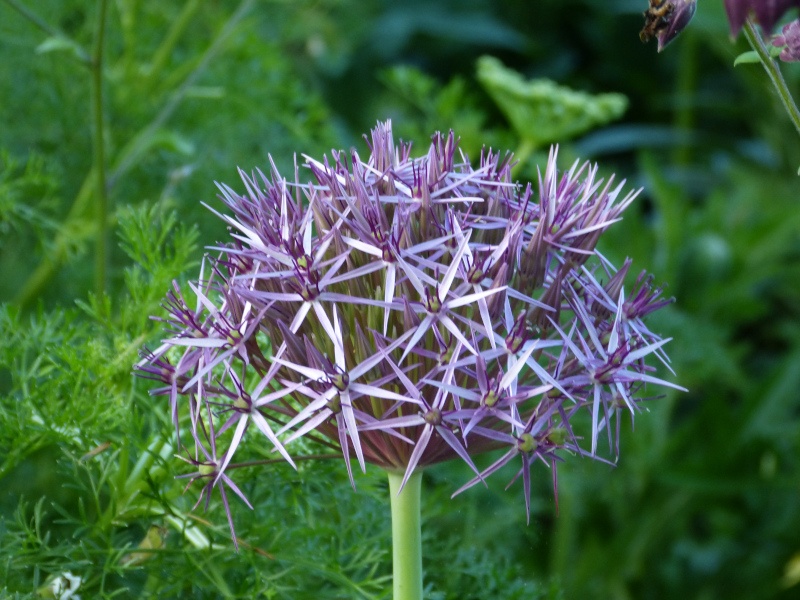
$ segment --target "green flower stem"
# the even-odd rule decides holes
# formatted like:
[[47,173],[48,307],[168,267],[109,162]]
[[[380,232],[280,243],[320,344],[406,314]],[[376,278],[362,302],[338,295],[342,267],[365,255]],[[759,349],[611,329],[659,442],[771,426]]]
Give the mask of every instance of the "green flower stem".
[[800,113],[782,75],[778,64],[770,55],[761,36],[750,19],[745,20],[744,32],[750,44],[758,55],[784,106],[799,134],[800,134]]
[[92,82],[94,132],[93,145],[95,181],[95,208],[96,230],[95,271],[95,292],[99,298],[105,291],[108,254],[107,250],[108,244],[107,223],[108,217],[105,158],[102,83],[102,68],[106,18],[107,0],[98,0],[98,17],[95,33],[95,42],[91,66]]
[[388,472],[391,501],[393,558],[393,600],[422,600],[422,564],[420,507],[422,473],[416,470],[408,480],[401,493],[397,495],[405,473],[400,472]]

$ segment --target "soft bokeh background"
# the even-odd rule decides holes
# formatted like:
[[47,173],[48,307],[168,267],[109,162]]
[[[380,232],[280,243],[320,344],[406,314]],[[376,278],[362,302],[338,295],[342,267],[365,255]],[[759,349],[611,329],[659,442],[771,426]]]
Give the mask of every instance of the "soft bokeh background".
[[[268,167],[268,153],[288,176],[296,152],[318,156],[333,147],[367,149],[361,137],[379,119],[392,118],[396,136],[415,140],[420,152],[433,131],[454,128],[471,157],[484,145],[512,150],[525,159],[515,173],[522,181],[533,178],[552,140],[539,137],[548,107],[565,102],[563,89],[534,104],[543,122],[514,113],[525,103],[478,74],[478,58],[491,55],[526,78],[549,78],[578,92],[624,94],[628,109],[616,119],[572,135],[562,123],[561,166],[587,158],[645,192],[600,244],[616,265],[631,255],[635,272],[647,268],[678,302],[649,322],[652,329],[675,340],[667,347],[685,394],[667,393],[623,435],[621,460],[616,470],[572,456],[559,471],[559,509],[556,515],[550,472],[536,469],[531,524],[527,527],[520,483],[503,492],[503,472],[489,491],[477,487],[451,501],[449,497],[470,475],[457,464],[431,469],[423,492],[427,595],[435,599],[532,598],[797,598],[800,584],[800,141],[758,65],[731,66],[746,42],[730,42],[721,0],[703,0],[690,27],[660,55],[637,39],[646,0],[433,1],[117,0],[108,4],[103,84],[111,249],[106,297],[94,297],[91,76],[74,45],[22,17],[14,5],[23,7],[91,52],[97,3],[74,0],[2,0],[0,9],[0,301],[0,597],[25,598],[65,570],[81,577],[83,598],[387,598],[390,590],[390,535],[386,483],[375,468],[351,492],[340,462],[254,468],[236,475],[257,511],[231,500],[243,552],[235,556],[219,498],[188,516],[199,489],[186,493],[173,477],[188,470],[176,459],[165,403],[129,374],[139,346],[159,340],[158,325],[148,320],[173,279],[195,278],[203,247],[225,237],[224,226],[199,203],[215,203],[214,179],[236,186],[236,168]],[[783,65],[789,86],[800,95],[800,65]],[[252,459],[271,458],[268,447],[254,439],[247,446]],[[131,550],[148,538],[149,549]]]

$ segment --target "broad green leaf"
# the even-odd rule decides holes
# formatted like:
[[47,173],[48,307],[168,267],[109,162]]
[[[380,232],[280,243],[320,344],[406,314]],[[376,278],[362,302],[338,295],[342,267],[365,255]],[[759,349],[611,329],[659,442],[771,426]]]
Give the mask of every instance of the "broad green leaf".
[[[734,61],[734,66],[738,66],[740,64],[759,63],[760,59],[756,51],[752,51],[745,52],[736,57]],[[781,47],[769,47],[769,53],[772,58],[775,58],[779,56],[782,49]]]
[[504,114],[520,137],[535,146],[569,139],[620,118],[627,108],[628,100],[624,95],[615,93],[594,95],[559,85],[548,79],[525,80],[519,73],[504,66],[498,59],[484,55],[477,62],[477,78]]
[[749,51],[738,55],[734,61],[734,66],[738,66],[739,64],[754,63],[758,63],[760,60],[757,53],[754,51]]

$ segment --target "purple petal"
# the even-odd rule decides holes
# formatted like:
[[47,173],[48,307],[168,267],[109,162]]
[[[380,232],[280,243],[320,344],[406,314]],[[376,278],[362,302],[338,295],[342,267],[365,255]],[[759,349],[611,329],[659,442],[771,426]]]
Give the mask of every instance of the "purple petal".
[[248,422],[248,414],[241,414],[239,418],[239,422],[235,431],[230,445],[223,462],[219,468],[214,483],[215,485],[219,479],[232,458],[242,438]]
[[409,459],[404,477],[398,490],[398,496],[402,491],[405,484],[411,476],[428,444],[433,433],[433,425],[427,424],[417,441],[417,443]]

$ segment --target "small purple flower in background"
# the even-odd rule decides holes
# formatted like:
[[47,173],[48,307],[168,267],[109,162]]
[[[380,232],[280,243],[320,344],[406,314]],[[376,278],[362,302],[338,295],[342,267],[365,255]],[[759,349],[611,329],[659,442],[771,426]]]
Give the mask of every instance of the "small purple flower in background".
[[782,28],[781,34],[774,36],[771,43],[775,47],[783,47],[780,55],[780,59],[787,62],[793,62],[800,61],[800,20],[796,20],[789,23]]
[[657,34],[658,44],[658,51],[660,52],[669,44],[686,28],[696,12],[697,5],[696,0],[673,0],[674,5],[674,9],[667,19],[667,26]]
[[645,24],[640,34],[640,39],[645,43],[654,37],[658,38],[658,52],[660,52],[682,32],[690,22],[696,11],[696,0],[650,0],[650,7],[644,12]]
[[757,21],[766,32],[770,32],[776,23],[783,15],[787,11],[793,7],[800,7],[800,0],[724,0],[725,8],[731,28],[731,36],[736,37],[743,26],[750,13],[754,13]]
[[[151,393],[169,396],[174,427],[194,437],[191,480],[206,479],[200,498],[218,487],[233,532],[225,485],[247,502],[229,474],[241,465],[231,462],[250,436],[261,434],[292,467],[291,442],[313,432],[341,450],[353,486],[352,456],[363,470],[368,462],[397,476],[400,490],[426,466],[452,459],[463,460],[477,476],[456,493],[484,480],[519,455],[526,507],[530,507],[531,467],[540,461],[551,470],[555,488],[557,464],[569,453],[600,460],[598,439],[608,436],[609,451],[619,457],[619,428],[624,414],[635,417],[649,385],[684,389],[653,376],[652,357],[669,368],[663,340],[644,325],[642,318],[669,303],[643,272],[626,296],[624,282],[631,260],[618,271],[595,249],[601,234],[620,218],[639,192],[622,193],[623,185],[597,179],[597,167],[576,164],[559,174],[555,148],[538,180],[538,202],[531,187],[511,181],[511,156],[482,150],[476,169],[459,149],[456,136],[436,133],[426,155],[411,159],[409,143],[395,146],[389,121],[371,131],[370,157],[364,162],[355,150],[335,153],[321,162],[309,158],[290,184],[272,167],[270,175],[241,173],[245,194],[220,184],[221,199],[234,216],[221,216],[231,227],[231,241],[212,248],[220,254],[208,260],[198,282],[188,284],[197,300],[190,306],[177,287],[166,298],[168,336],[157,350],[144,352],[138,374],[163,384]],[[507,452],[481,473],[472,456],[501,448]],[[695,2],[686,0],[673,10],[675,31],[692,16]],[[178,408],[183,400],[190,418],[182,425]]]

